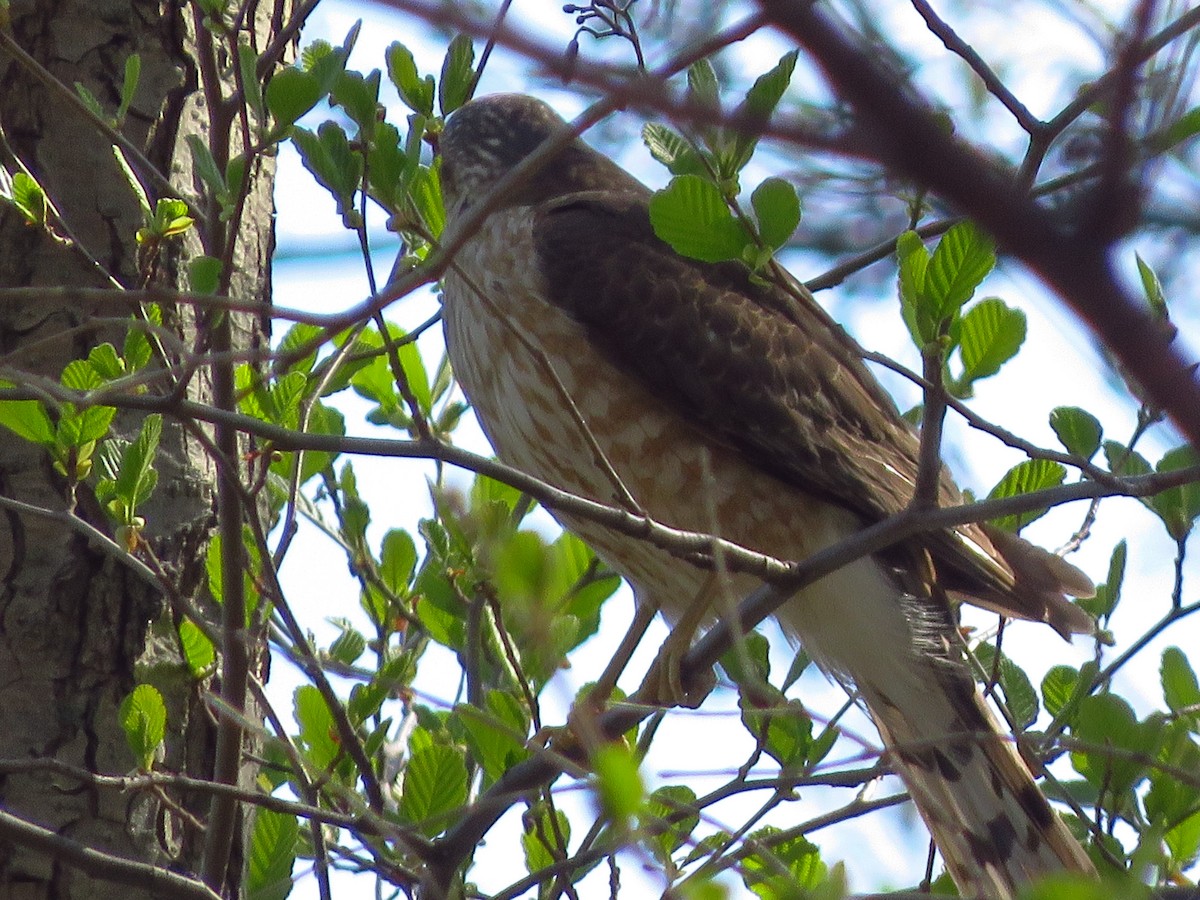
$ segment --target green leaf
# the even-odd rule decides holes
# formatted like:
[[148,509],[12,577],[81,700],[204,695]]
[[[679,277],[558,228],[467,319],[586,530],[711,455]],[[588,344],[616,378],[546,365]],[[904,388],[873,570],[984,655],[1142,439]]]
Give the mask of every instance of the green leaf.
[[897,238],[897,257],[899,272],[899,289],[902,317],[917,347],[922,347],[937,338],[937,322],[931,317],[925,289],[927,273],[931,257],[919,235],[914,231],[906,231]]
[[686,785],[669,785],[655,790],[647,799],[642,815],[645,827],[659,831],[649,841],[650,848],[664,865],[671,865],[671,857],[689,838],[699,823],[699,813],[696,807],[696,793]]
[[[1173,540],[1180,541],[1188,537],[1200,512],[1200,482],[1192,482],[1160,492],[1149,499],[1149,505],[1160,517]],[[1200,465],[1200,455],[1187,444],[1166,452],[1156,466],[1157,473],[1165,473]]]
[[975,290],[995,265],[994,247],[990,239],[970,221],[964,221],[953,226],[942,236],[934,252],[926,274],[926,293],[932,305],[933,318],[943,320],[955,317],[961,308],[973,295]]
[[791,237],[799,223],[801,214],[800,202],[794,187],[788,182],[779,178],[767,178],[754,191],[751,198],[757,221],[760,235],[766,245],[775,250],[783,246]]
[[215,294],[219,288],[223,267],[221,260],[215,257],[205,255],[201,255],[190,260],[187,267],[190,290],[195,293],[205,295]]
[[88,364],[92,367],[102,380],[107,381],[117,380],[125,375],[125,366],[112,343],[104,342],[91,349],[87,358]]
[[562,810],[553,810],[554,819],[550,819],[551,809],[544,803],[536,803],[531,810],[522,817],[524,828],[521,840],[527,871],[533,874],[553,865],[566,854],[570,833],[570,821]]
[[416,549],[411,535],[405,530],[394,529],[387,532],[382,541],[379,574],[390,591],[402,596],[406,593],[414,571],[416,560]]
[[[1155,758],[1160,740],[1161,722],[1150,721],[1139,723],[1132,709],[1124,699],[1112,694],[1098,694],[1081,699],[1073,734],[1086,748],[1072,749],[1071,756],[1074,767],[1093,785],[1104,788],[1116,802],[1115,811],[1120,811],[1127,792],[1147,775],[1147,764]],[[1110,747],[1125,751],[1134,756],[1106,752]]]
[[287,67],[274,74],[266,89],[265,99],[267,107],[276,120],[277,126],[284,127],[290,126],[315,107],[323,95],[318,79],[310,73],[294,67]]
[[247,870],[246,893],[247,900],[283,900],[292,892],[292,874],[299,845],[299,823],[295,815],[258,807],[254,814],[254,822],[250,845],[250,856]]
[[120,720],[129,747],[138,763],[139,768],[145,771],[152,771],[156,754],[164,739],[166,722],[166,708],[161,695],[156,688],[148,684],[139,684],[122,702],[119,713]]
[[473,43],[468,35],[458,34],[451,40],[444,59],[438,86],[439,107],[443,116],[447,116],[463,105],[467,100],[474,78],[473,62],[475,57]]
[[257,52],[244,40],[239,42],[237,48],[238,64],[245,104],[259,126],[263,125],[264,111],[264,104],[261,84],[257,72],[259,58]]
[[332,715],[319,690],[313,685],[300,685],[293,694],[293,713],[300,728],[299,742],[313,768],[319,771],[329,768],[340,754],[340,745]]
[[611,743],[598,747],[592,757],[597,798],[604,813],[617,823],[627,823],[637,812],[641,806],[645,791],[635,756],[623,745]]
[[395,86],[403,102],[414,111],[426,116],[432,116],[434,112],[434,80],[432,76],[420,77],[411,51],[401,43],[395,41],[387,48],[386,56],[389,78]]
[[1051,668],[1043,678],[1041,686],[1044,705],[1048,713],[1052,716],[1057,716],[1061,710],[1065,708],[1077,691],[1079,683],[1079,672],[1071,666],[1065,665],[1059,665]]
[[783,840],[778,840],[779,830],[771,827],[758,830],[747,837],[746,844],[756,850],[742,859],[742,878],[747,887],[757,896],[766,900],[789,900],[807,895],[807,891],[820,886],[828,874],[826,867],[820,858],[819,848],[802,836]]
[[468,776],[463,754],[450,746],[436,744],[414,752],[404,769],[402,791],[397,811],[403,819],[415,825],[428,836],[433,836],[444,830],[452,822],[448,814],[458,809],[466,802],[468,794]]
[[116,117],[118,123],[123,122],[136,93],[140,77],[141,67],[140,54],[132,53],[126,58],[119,105]]
[[992,297],[982,300],[963,315],[959,332],[959,350],[963,365],[962,381],[968,383],[996,374],[1004,363],[1016,355],[1026,336],[1026,318],[1023,312],[1008,307],[1001,299]]
[[40,185],[27,172],[19,171],[13,175],[9,191],[9,197],[28,225],[39,228],[45,224],[49,205],[48,198]]
[[352,202],[361,180],[363,160],[360,154],[351,148],[348,137],[340,125],[331,121],[321,123],[316,134],[303,128],[295,127],[292,133],[292,140],[300,154],[302,163],[318,182],[329,191],[334,200],[345,227],[352,229],[357,227],[359,214]]
[[350,118],[358,127],[357,141],[367,142],[373,134],[377,123],[379,108],[379,94],[381,74],[376,70],[366,75],[351,71],[344,71],[335,83],[331,96],[332,101],[342,107]]
[[[77,81],[73,83],[77,94],[87,109],[100,120],[106,120],[106,116],[102,105],[92,92],[81,82]],[[7,0],[0,5],[0,12],[4,9],[7,3]]]
[[702,175],[705,170],[703,159],[693,146],[682,136],[666,126],[654,123],[647,123],[643,126],[642,135],[643,142],[655,160],[668,168],[672,175],[682,175],[687,174]]
[[148,326],[162,326],[161,310],[157,304],[142,304],[142,317],[131,317],[131,323],[123,344],[122,353],[125,360],[126,368],[129,372],[137,372],[147,365],[152,357],[153,349],[148,333]]
[[435,238],[440,237],[445,228],[445,212],[440,179],[440,159],[432,166],[419,165],[413,175],[410,187],[410,196],[416,211],[427,230]]
[[1161,318],[1167,318],[1168,312],[1167,303],[1160,280],[1155,272],[1140,256],[1135,254],[1137,266],[1145,297],[1154,313]]
[[1153,144],[1157,150],[1166,150],[1200,133],[1200,107],[1193,107],[1159,134],[1155,136]]
[[1094,598],[1082,598],[1077,601],[1090,615],[1099,620],[1110,617],[1121,597],[1121,591],[1125,570],[1127,555],[1127,542],[1122,539],[1114,548],[1110,557],[1107,579],[1104,583],[1097,586]]
[[787,52],[772,69],[758,78],[748,91],[746,97],[734,115],[734,119],[741,119],[728,165],[723,165],[721,175],[727,179],[743,169],[753,155],[761,131],[766,125],[790,83],[798,57],[798,50]]
[[1000,653],[998,668],[996,664],[996,649],[992,644],[981,643],[972,650],[980,663],[986,676],[990,678],[995,672],[1005,697],[1006,704],[1018,729],[1022,730],[1029,727],[1036,719],[1040,709],[1037,694],[1025,672],[1003,653]]
[[342,630],[340,634],[331,644],[329,648],[329,654],[331,658],[347,666],[353,665],[366,650],[366,639],[361,633],[352,627],[348,621],[342,620],[333,622]]
[[488,692],[486,703],[487,709],[482,711],[467,705],[456,706],[455,714],[463,729],[468,747],[473,757],[483,769],[487,785],[496,782],[506,771],[530,755],[524,744],[529,728],[529,719],[520,701],[512,694],[496,689]]
[[[1065,468],[1059,463],[1044,459],[1029,459],[1018,464],[1008,471],[988,495],[988,499],[997,499],[1027,494],[1062,484],[1066,473]],[[1000,517],[992,520],[993,525],[1012,531],[1018,531],[1046,513],[1046,507],[1022,513]]]
[[715,71],[710,60],[706,57],[702,57],[690,66],[687,71],[688,94],[691,101],[701,106],[715,108],[719,106],[719,86]]
[[1087,411],[1077,407],[1056,407],[1050,414],[1050,424],[1060,442],[1069,452],[1086,460],[1090,460],[1099,449],[1103,431],[1099,420]]
[[220,195],[228,189],[223,172],[213,156],[208,144],[197,134],[188,134],[185,139],[192,156],[193,164],[195,171],[200,177],[212,195]]
[[1149,474],[1152,470],[1150,464],[1137,452],[1115,441],[1109,440],[1103,442],[1102,446],[1109,469],[1116,475],[1123,476],[1136,476]]
[[1200,722],[1200,686],[1197,681],[1197,677],[1186,655],[1177,647],[1172,646],[1165,649],[1162,655],[1160,669],[1161,682],[1165,701],[1170,711],[1178,713],[1185,711],[1194,719]]
[[683,256],[707,262],[716,262],[741,258],[743,249],[750,241],[750,237],[740,223],[735,219],[715,185],[695,175],[683,175],[673,178],[667,188],[654,194],[649,205],[650,219],[656,235]]
[[184,618],[180,623],[178,631],[184,659],[192,676],[198,679],[205,677],[213,672],[216,659],[215,648],[212,642],[190,618]]
[[162,416],[155,413],[146,416],[142,423],[138,438],[129,444],[122,455],[121,466],[116,479],[117,495],[126,499],[132,509],[144,503],[152,493],[157,481],[157,474],[153,467],[162,431]]
[[401,207],[401,200],[417,166],[401,146],[400,133],[395,126],[387,122],[378,122],[368,149],[368,176],[372,197],[391,212],[397,212]]
[[[23,439],[49,447],[54,444],[54,426],[40,402],[35,400],[0,400],[0,425],[10,430]],[[15,387],[10,381],[0,381],[0,388],[11,388]]]

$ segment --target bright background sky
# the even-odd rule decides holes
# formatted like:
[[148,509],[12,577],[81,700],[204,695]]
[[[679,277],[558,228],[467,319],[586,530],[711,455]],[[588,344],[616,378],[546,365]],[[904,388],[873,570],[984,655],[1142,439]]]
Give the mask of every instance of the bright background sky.
[[[1029,315],[1028,339],[1016,364],[980,384],[972,407],[986,417],[1047,448],[1056,446],[1047,413],[1059,404],[1083,406],[1102,419],[1107,437],[1121,440],[1133,431],[1133,409],[1115,400],[1093,342],[1021,267],[1003,261],[981,292],[1000,296]],[[277,199],[280,249],[274,267],[276,303],[327,314],[359,302],[369,292],[354,239],[342,228],[328,195],[313,182],[289,147],[281,153]],[[1078,35],[1033,17],[1037,4],[980,4],[966,18],[972,29],[965,37],[1000,58],[1018,56],[1032,64],[1003,74],[1035,115],[1052,112],[1061,78],[1070,78],[1075,66],[1097,72],[1105,61]],[[1100,582],[1113,546],[1126,537],[1131,545],[1124,601],[1112,623],[1118,637],[1129,642],[1167,610],[1174,550],[1157,521],[1134,500],[1108,499],[1103,505],[1093,535],[1073,560]],[[652,788],[659,773],[693,773],[685,779],[699,794],[725,781],[752,746],[738,719],[732,690],[718,690],[699,711],[672,711],[643,770]],[[924,873],[926,838],[910,805],[812,834],[827,860],[848,859],[854,891],[914,884]],[[322,621],[334,615],[365,623],[344,556],[312,527],[300,530],[282,571],[290,601],[324,644],[337,631]],[[400,39],[413,51],[421,72],[438,72],[445,41],[421,25],[369,4],[327,0],[319,5],[303,43],[322,36],[336,45],[360,17],[364,23],[350,66],[364,71],[383,66],[385,47]],[[430,511],[426,481],[433,467],[416,461],[358,458],[353,461],[362,493],[372,508],[372,543],[391,527],[413,528]],[[920,366],[914,349],[900,324],[890,268],[886,277],[826,293],[819,298],[867,347]],[[544,692],[548,721],[560,721],[579,686],[600,672],[622,634],[633,608],[625,589],[606,608],[601,632],[573,656],[573,666]],[[881,4],[890,10],[881,32],[931,63],[917,74],[921,82],[953,98],[961,81],[960,63],[944,52],[907,4]],[[985,493],[1020,456],[949,418],[947,458],[963,486]],[[1090,642],[1078,638],[1072,646],[1044,627],[1014,623],[1005,634],[1004,650],[1025,667],[1036,686],[1046,668],[1062,662],[1077,667],[1092,656]],[[1143,713],[1163,706],[1156,669],[1164,646],[1200,647],[1200,627],[1185,621],[1143,652],[1124,670],[1117,689]],[[485,890],[497,890],[525,874],[514,830],[522,806],[508,815],[479,853],[472,877]],[[585,104],[569,91],[557,91],[529,78],[529,64],[497,49],[481,86],[481,93],[524,90],[538,93],[569,119]],[[510,20],[565,47],[574,27],[556,4],[517,0]],[[417,685],[430,705],[455,702],[458,664],[441,648],[431,650]],[[769,821],[784,828],[852,799],[848,792],[805,791],[802,799],[780,807]],[[1081,522],[1084,504],[1058,509],[1025,532],[1050,548],[1061,544]],[[652,186],[661,186],[668,178],[635,138],[621,145],[614,158]],[[735,49],[749,79],[770,67],[788,45],[774,36]],[[834,712],[845,695],[816,674],[810,673],[800,683],[805,703],[819,713]],[[407,328],[436,311],[436,300],[427,292],[398,301],[387,315]],[[337,399],[352,434],[400,437],[362,419],[369,405],[345,392]],[[300,682],[287,663],[277,662],[272,673],[271,696],[282,713],[291,708],[290,691]],[[644,881],[637,858],[626,853],[621,871],[627,896],[657,895],[658,881]],[[735,827],[766,798],[758,794],[717,808],[716,822]],[[666,631],[658,624],[627,671],[634,674],[625,687],[633,688]],[[377,274],[386,279],[396,244],[377,221]],[[1021,146],[1018,134],[1003,116],[990,144],[1005,153]],[[1152,462],[1177,440],[1161,428],[1139,448]],[[335,897],[375,895],[368,879],[338,879]],[[607,871],[602,868],[585,882],[580,897],[607,897]],[[820,267],[800,252],[785,259],[802,279],[819,273]],[[472,421],[455,434],[470,449],[487,452],[486,444]],[[1171,297],[1184,332],[1194,323],[1192,297]],[[442,352],[439,329],[421,340],[431,369]],[[621,115],[615,133],[634,136],[643,121],[635,112]],[[848,719],[845,724],[874,745],[877,739],[866,718]],[[384,79],[390,120],[403,123],[405,113]],[[784,672],[789,664],[787,643],[777,633],[775,671]],[[917,399],[908,386],[889,379],[903,409]],[[1120,261],[1134,284],[1132,249],[1153,259],[1154,248],[1132,248]],[[560,781],[560,791],[587,805],[587,797],[570,781]],[[293,897],[316,897],[314,883],[301,882]],[[746,181],[753,185],[770,167],[754,168]],[[453,472],[451,483],[468,484],[469,475]],[[877,795],[895,791],[898,781],[876,788]],[[989,628],[995,617],[972,620]],[[732,897],[745,891],[732,879]],[[584,59],[596,46],[585,40]]]

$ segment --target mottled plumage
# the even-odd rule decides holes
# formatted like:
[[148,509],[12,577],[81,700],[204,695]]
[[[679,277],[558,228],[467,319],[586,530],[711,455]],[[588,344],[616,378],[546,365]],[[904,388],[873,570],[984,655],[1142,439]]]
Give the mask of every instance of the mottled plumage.
[[[453,367],[499,457],[530,474],[591,499],[638,508],[670,526],[712,533],[782,559],[802,559],[903,508],[912,496],[919,442],[861,361],[857,345],[804,293],[754,281],[740,264],[706,264],[682,258],[654,236],[647,213],[648,189],[581,141],[574,141],[493,211],[459,253],[445,281],[445,325]],[[1090,620],[1062,596],[1090,591],[1088,579],[1065,562],[1010,535],[973,525],[926,535],[873,558],[860,559],[803,590],[777,613],[781,622],[827,670],[856,684],[957,881],[966,893],[1004,897],[1038,874],[1062,868],[1091,870],[1082,850],[1050,809],[1009,740],[1004,739],[966,671],[956,643],[948,593],[1019,618],[1046,621],[1063,634],[1090,630]],[[441,138],[443,187],[452,224],[486,196],[493,184],[565,123],[542,103],[527,96],[501,95],[471,102],[454,115]],[[677,619],[688,609],[739,598],[756,586],[753,578],[735,575],[729,584],[646,543],[570,515],[556,515],[629,579],[639,598]],[[948,475],[943,473],[940,503],[962,502]]]

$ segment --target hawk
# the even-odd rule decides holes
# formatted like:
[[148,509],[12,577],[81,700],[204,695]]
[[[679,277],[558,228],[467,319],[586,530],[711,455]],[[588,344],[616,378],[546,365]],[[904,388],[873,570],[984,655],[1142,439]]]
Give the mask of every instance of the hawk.
[[[654,235],[648,215],[649,188],[577,138],[492,210],[458,252],[444,280],[444,328],[453,370],[500,460],[581,497],[640,511],[671,527],[712,534],[780,559],[801,560],[906,507],[915,487],[919,441],[862,361],[858,346],[807,296],[753,278],[740,263],[708,264],[681,257]],[[1090,619],[1062,595],[1088,595],[1092,583],[1073,566],[1017,537],[984,526],[969,525],[918,536],[897,547],[852,563],[799,591],[775,615],[827,672],[855,685],[958,885],[966,895],[1006,899],[1037,876],[1057,870],[1094,871],[1085,853],[1039,791],[1028,768],[984,704],[963,660],[949,595],[1016,617],[1046,622],[1065,636],[1093,630]],[[453,114],[439,140],[448,224],[468,215],[501,177],[567,124],[542,102],[524,95],[495,95],[471,101]],[[631,583],[638,600],[674,618],[694,621],[724,596],[743,597],[759,584],[744,573],[721,578],[648,543],[566,512],[553,513]],[[962,497],[943,472],[939,503],[958,504]]]

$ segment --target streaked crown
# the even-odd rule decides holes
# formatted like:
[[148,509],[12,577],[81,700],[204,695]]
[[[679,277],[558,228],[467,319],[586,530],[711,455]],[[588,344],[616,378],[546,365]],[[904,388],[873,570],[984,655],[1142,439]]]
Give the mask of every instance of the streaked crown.
[[[518,94],[496,94],[468,102],[451,116],[439,140],[439,151],[443,160],[441,176],[448,215],[452,218],[474,203],[486,197],[497,181],[540,146],[547,139],[570,126],[546,104],[530,96]],[[531,205],[554,197],[585,190],[625,190],[645,192],[645,188],[620,168],[579,139],[574,139],[539,170],[504,205]]]

